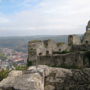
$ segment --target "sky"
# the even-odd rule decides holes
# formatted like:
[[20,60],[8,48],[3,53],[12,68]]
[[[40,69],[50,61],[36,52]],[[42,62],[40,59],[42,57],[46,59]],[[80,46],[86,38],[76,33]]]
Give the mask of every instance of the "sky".
[[23,36],[40,35],[60,35],[77,34],[83,34],[86,30],[86,26],[88,22],[90,19],[90,0],[0,0],[0,36]]

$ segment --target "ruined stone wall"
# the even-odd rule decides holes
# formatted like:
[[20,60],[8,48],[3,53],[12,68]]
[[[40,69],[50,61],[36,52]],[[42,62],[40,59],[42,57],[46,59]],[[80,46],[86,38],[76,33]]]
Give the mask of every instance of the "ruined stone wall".
[[37,56],[42,55],[42,56],[47,54],[47,51],[49,55],[53,55],[52,54],[53,51],[57,51],[57,46],[56,42],[52,40],[49,40],[41,41],[36,40],[34,41],[29,42],[28,46],[28,50],[29,54],[33,54],[31,53],[36,52],[36,54]]
[[82,44],[84,44],[88,45],[89,44],[90,46],[90,30],[87,30],[83,37]]
[[[38,65],[45,65],[58,67],[62,66],[60,67],[89,67],[89,62],[90,64],[89,59],[86,58],[84,53],[79,53],[81,52],[77,53],[72,53],[64,54],[49,56],[39,56],[38,59]],[[33,62],[34,64],[36,63],[34,62]]]
[[57,45],[55,41],[53,40],[45,40],[44,42],[43,40],[46,50],[46,56],[47,54],[52,55],[53,50],[54,51],[57,51]]
[[80,45],[81,43],[81,38],[77,35],[69,35],[68,38],[68,44],[71,45]]
[[57,45],[58,51],[62,51],[60,52],[65,51],[70,51],[71,47],[67,44],[63,43],[57,43]]
[[28,51],[31,56],[33,52],[36,52],[36,55],[39,55],[41,52],[41,55],[45,55],[46,54],[45,50],[46,51],[43,41],[40,41],[36,40],[38,41],[33,41],[29,42],[28,47]]
[[90,49],[90,45],[74,45],[71,47],[71,51],[89,51]]

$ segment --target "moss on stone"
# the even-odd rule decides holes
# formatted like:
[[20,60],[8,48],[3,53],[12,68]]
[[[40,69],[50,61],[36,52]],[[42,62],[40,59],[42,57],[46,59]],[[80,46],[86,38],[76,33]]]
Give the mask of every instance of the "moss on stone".
[[62,42],[60,42],[56,44],[58,45],[56,46],[64,45],[66,43]]

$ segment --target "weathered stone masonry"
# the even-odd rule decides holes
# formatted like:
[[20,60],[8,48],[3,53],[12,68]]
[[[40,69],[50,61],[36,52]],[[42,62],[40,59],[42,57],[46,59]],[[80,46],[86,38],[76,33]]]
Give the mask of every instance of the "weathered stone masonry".
[[[28,47],[28,59],[30,62],[31,60],[34,66],[36,63],[41,65],[41,64],[45,65],[54,66],[63,66],[61,65],[68,66],[74,66],[83,67],[81,66],[85,67],[89,67],[90,65],[89,61],[90,61],[89,59],[85,57],[85,55],[86,51],[90,51],[90,29],[89,31],[90,26],[90,22],[89,20],[87,27],[87,29],[85,33],[82,37],[82,39],[80,36],[76,35],[69,35],[68,38],[68,44],[67,44],[60,42],[56,42],[52,40],[38,41],[39,40],[31,41],[29,42]],[[66,52],[64,53],[59,53],[61,52]]]

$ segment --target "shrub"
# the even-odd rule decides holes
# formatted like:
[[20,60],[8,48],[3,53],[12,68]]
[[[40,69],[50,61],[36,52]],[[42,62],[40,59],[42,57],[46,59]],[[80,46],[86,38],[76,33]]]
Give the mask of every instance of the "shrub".
[[0,72],[0,81],[7,77],[9,72],[11,71],[7,70],[3,70],[1,71]]
[[2,53],[0,53],[0,59],[3,60],[7,59],[7,57]]
[[34,65],[32,63],[32,61],[27,60],[27,67]]
[[16,66],[16,68],[14,69],[19,70],[26,70],[27,68],[27,66]]

